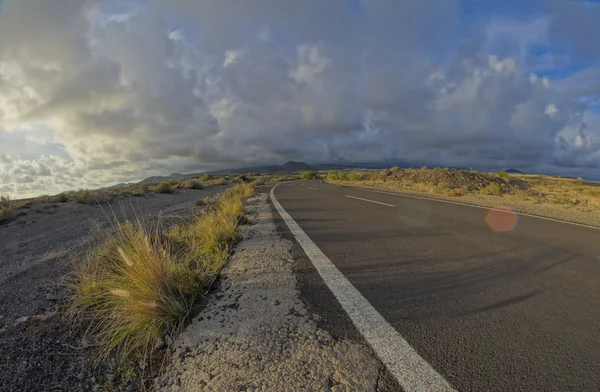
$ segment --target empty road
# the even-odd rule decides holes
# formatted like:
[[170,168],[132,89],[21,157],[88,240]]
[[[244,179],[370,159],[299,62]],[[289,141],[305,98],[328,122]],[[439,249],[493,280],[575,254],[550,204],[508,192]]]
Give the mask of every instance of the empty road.
[[[274,204],[279,204],[313,243],[374,309],[364,321],[367,326],[380,315],[401,338],[410,345],[426,365],[406,372],[427,378],[436,373],[454,389],[464,391],[599,391],[600,384],[600,230],[543,219],[442,202],[326,184],[315,181],[298,181],[280,184],[273,190]],[[402,353],[390,352],[391,361]],[[375,330],[373,339],[382,343]],[[374,329],[383,331],[381,321]],[[390,338],[390,347],[395,347],[394,338]],[[366,305],[356,305],[357,313]],[[301,243],[303,237],[294,233]]]

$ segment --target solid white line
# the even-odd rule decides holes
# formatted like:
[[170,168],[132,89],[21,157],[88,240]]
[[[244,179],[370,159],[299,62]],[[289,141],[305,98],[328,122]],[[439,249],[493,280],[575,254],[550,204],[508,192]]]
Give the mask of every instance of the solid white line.
[[448,382],[428,364],[362,295],[344,276],[283,208],[274,195],[276,184],[270,191],[270,197],[275,207],[322,278],[346,312],[358,330],[390,372],[398,381],[405,391],[455,391]]
[[[402,197],[420,199],[430,201],[453,204],[476,208],[489,210],[493,210],[506,212],[508,210],[498,208],[481,206],[467,203],[453,201],[426,197],[403,194],[395,192],[389,192],[366,189],[355,187],[346,187],[350,189],[383,194],[398,196]],[[600,230],[600,227],[594,226],[573,222],[566,221],[542,216],[519,212],[514,211],[510,210],[517,215],[525,216],[535,218],[552,221],[560,223],[578,226],[593,229]]]
[[375,203],[383,205],[390,207],[395,207],[397,206],[385,203],[372,200],[362,198],[358,197],[351,196],[349,195],[345,195],[346,197],[356,199],[365,201],[373,203]]

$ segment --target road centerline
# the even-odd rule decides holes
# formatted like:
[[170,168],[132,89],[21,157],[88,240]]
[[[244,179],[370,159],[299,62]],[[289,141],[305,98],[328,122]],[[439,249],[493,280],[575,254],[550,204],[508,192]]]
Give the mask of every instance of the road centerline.
[[358,197],[347,195],[344,196],[346,197],[356,199],[369,202],[378,204],[390,207],[397,207],[394,205],[385,203],[368,199]]
[[379,358],[404,389],[408,391],[455,391],[449,383],[410,346],[407,342],[348,280],[300,227],[277,200],[274,194],[278,184],[270,190],[270,197],[275,207],[327,286],[332,292],[352,321]]

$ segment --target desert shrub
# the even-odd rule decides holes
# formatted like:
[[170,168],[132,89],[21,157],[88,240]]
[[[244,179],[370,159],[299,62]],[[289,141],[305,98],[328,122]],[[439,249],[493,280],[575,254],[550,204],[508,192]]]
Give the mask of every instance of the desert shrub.
[[223,177],[218,177],[220,178],[216,178],[212,180],[211,179],[211,184],[215,186],[218,185],[223,185],[227,182],[226,181]]
[[344,181],[348,180],[348,173],[344,172],[345,171],[341,171],[337,173],[338,180],[340,180]]
[[444,190],[448,188],[448,184],[445,182],[441,182],[438,184],[438,188],[442,190]]
[[351,181],[358,181],[362,179],[359,173],[353,172],[351,172],[348,176],[348,180]]
[[253,182],[255,186],[265,185],[267,179],[264,177],[260,177],[253,181]]
[[170,193],[172,192],[172,188],[170,184],[167,182],[160,182],[160,183],[156,185],[153,189],[154,192],[157,193]]
[[445,196],[456,197],[463,196],[467,193],[467,189],[463,187],[459,187],[461,188],[446,188],[443,193]]
[[4,223],[9,221],[13,219],[14,217],[14,212],[13,208],[10,203],[10,198],[7,196],[0,196],[0,223]]
[[330,171],[327,175],[327,180],[330,181],[335,181],[339,179],[338,174],[338,173]]
[[500,183],[492,182],[487,186],[481,189],[480,189],[479,193],[485,195],[501,195],[502,193],[503,188],[501,184]]
[[39,201],[43,203],[50,203],[52,200],[50,196],[48,195],[43,195],[39,197]]
[[52,200],[52,202],[57,203],[67,203],[69,199],[68,195],[67,194],[61,193],[62,194],[55,195]]
[[210,174],[207,173],[198,178],[202,181],[209,181],[213,179],[215,177]]
[[300,176],[301,179],[309,180],[312,179],[316,179],[318,178],[318,174],[316,172],[312,171],[304,171]]
[[183,187],[187,189],[203,189],[203,187],[199,180],[191,179],[190,180],[186,180],[183,184]]
[[69,195],[70,198],[76,202],[81,204],[85,204],[89,203],[90,197],[90,190],[80,189],[78,191],[72,192]]
[[496,173],[496,176],[502,179],[507,182],[510,180],[510,176],[507,172],[503,171],[500,171]]

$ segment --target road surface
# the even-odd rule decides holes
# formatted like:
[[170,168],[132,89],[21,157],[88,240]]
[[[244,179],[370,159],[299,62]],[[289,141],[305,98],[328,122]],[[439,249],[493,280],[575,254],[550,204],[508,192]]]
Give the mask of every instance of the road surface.
[[[538,218],[443,202],[326,184],[315,181],[297,181],[278,185],[273,192],[277,202],[368,303],[418,355],[425,363],[454,389],[462,391],[600,391],[600,230]],[[423,370],[409,369],[418,376]]]

